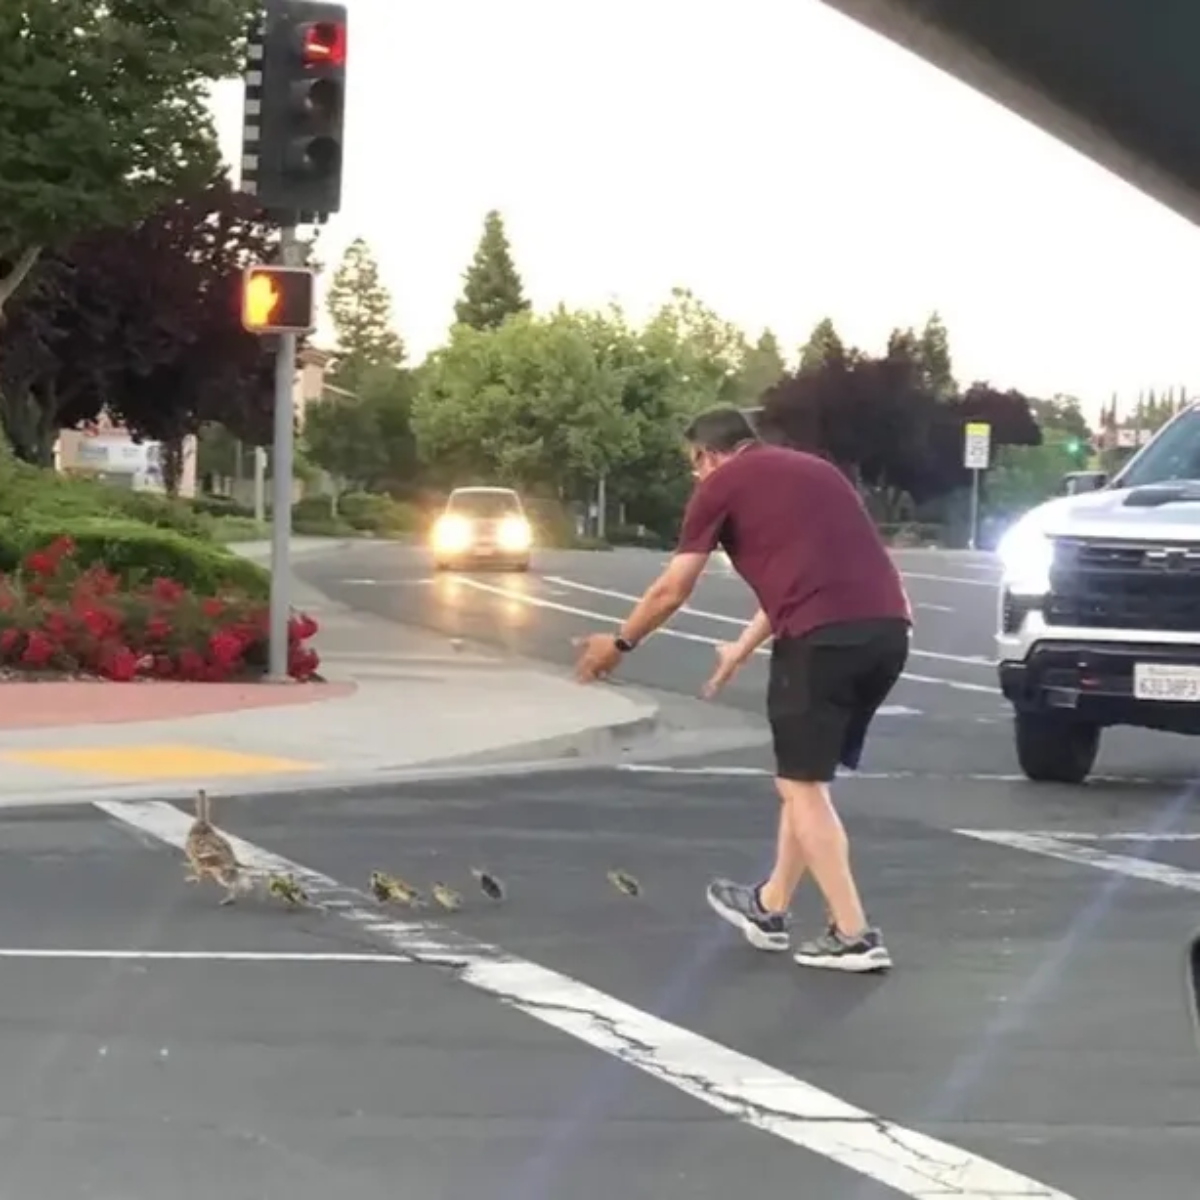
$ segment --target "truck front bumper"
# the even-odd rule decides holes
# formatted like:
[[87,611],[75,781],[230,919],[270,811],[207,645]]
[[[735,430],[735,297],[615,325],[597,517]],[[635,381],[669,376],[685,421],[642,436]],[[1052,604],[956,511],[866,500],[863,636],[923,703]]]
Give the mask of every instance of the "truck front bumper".
[[1121,725],[1200,735],[1200,702],[1143,700],[1134,695],[1133,680],[1135,663],[1157,663],[1200,668],[1200,644],[1066,640],[1040,640],[1031,646],[1022,661],[1001,660],[998,665],[1000,687],[1006,699],[1020,712],[1052,712],[1077,715],[1080,720],[1102,726]]

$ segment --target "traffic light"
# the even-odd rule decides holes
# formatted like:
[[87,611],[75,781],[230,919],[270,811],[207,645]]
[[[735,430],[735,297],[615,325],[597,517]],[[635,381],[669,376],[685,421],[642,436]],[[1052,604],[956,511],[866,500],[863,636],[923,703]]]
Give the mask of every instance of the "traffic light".
[[243,135],[242,190],[255,196],[263,208],[286,224],[314,221],[340,210],[341,204],[347,49],[347,6],[306,0],[267,0],[265,12],[249,36]]
[[288,333],[305,334],[314,330],[314,274],[311,269],[268,265],[246,267],[243,273],[241,300],[242,325],[251,332],[258,334]]

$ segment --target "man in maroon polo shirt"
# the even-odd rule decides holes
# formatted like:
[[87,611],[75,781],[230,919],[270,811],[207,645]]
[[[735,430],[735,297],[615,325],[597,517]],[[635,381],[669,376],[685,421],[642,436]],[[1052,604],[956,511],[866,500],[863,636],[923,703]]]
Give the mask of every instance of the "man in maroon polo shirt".
[[909,652],[911,609],[899,575],[855,489],[835,466],[812,454],[760,443],[743,412],[727,407],[697,416],[685,434],[697,483],[686,511],[677,550],[661,576],[649,587],[616,635],[596,634],[584,639],[576,673],[582,681],[602,678],[687,601],[714,550],[721,545],[762,606],[736,643],[722,645],[704,695],[713,696],[763,642],[772,637],[767,703],[781,806],[775,868],[768,879],[756,885],[717,879],[707,889],[708,904],[759,950],[786,951],[790,946],[786,913],[805,870],[810,871],[826,902],[831,924],[821,936],[800,945],[794,959],[801,965],[856,972],[884,970],[893,964],[879,931],[868,923],[850,867],[847,837],[828,792],[839,765],[857,769],[870,722],[901,675]]

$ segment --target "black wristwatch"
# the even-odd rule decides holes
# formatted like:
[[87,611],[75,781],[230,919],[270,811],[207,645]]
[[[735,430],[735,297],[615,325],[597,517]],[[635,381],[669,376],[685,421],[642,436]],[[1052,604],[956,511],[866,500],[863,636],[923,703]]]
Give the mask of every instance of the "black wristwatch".
[[614,637],[614,644],[617,650],[622,653],[628,653],[635,649],[637,644],[619,635]]

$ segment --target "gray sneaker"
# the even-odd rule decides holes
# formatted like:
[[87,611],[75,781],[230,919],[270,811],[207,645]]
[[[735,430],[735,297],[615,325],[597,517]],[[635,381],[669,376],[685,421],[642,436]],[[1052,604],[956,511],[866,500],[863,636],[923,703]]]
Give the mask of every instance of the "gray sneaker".
[[856,938],[847,938],[831,926],[819,937],[802,943],[793,957],[796,964],[814,968],[856,973],[886,971],[894,965],[878,929],[869,928]]
[[721,918],[741,931],[746,940],[757,949],[772,952],[786,951],[790,945],[786,914],[771,913],[764,909],[759,901],[756,887],[719,879],[709,885],[706,894],[708,904]]

